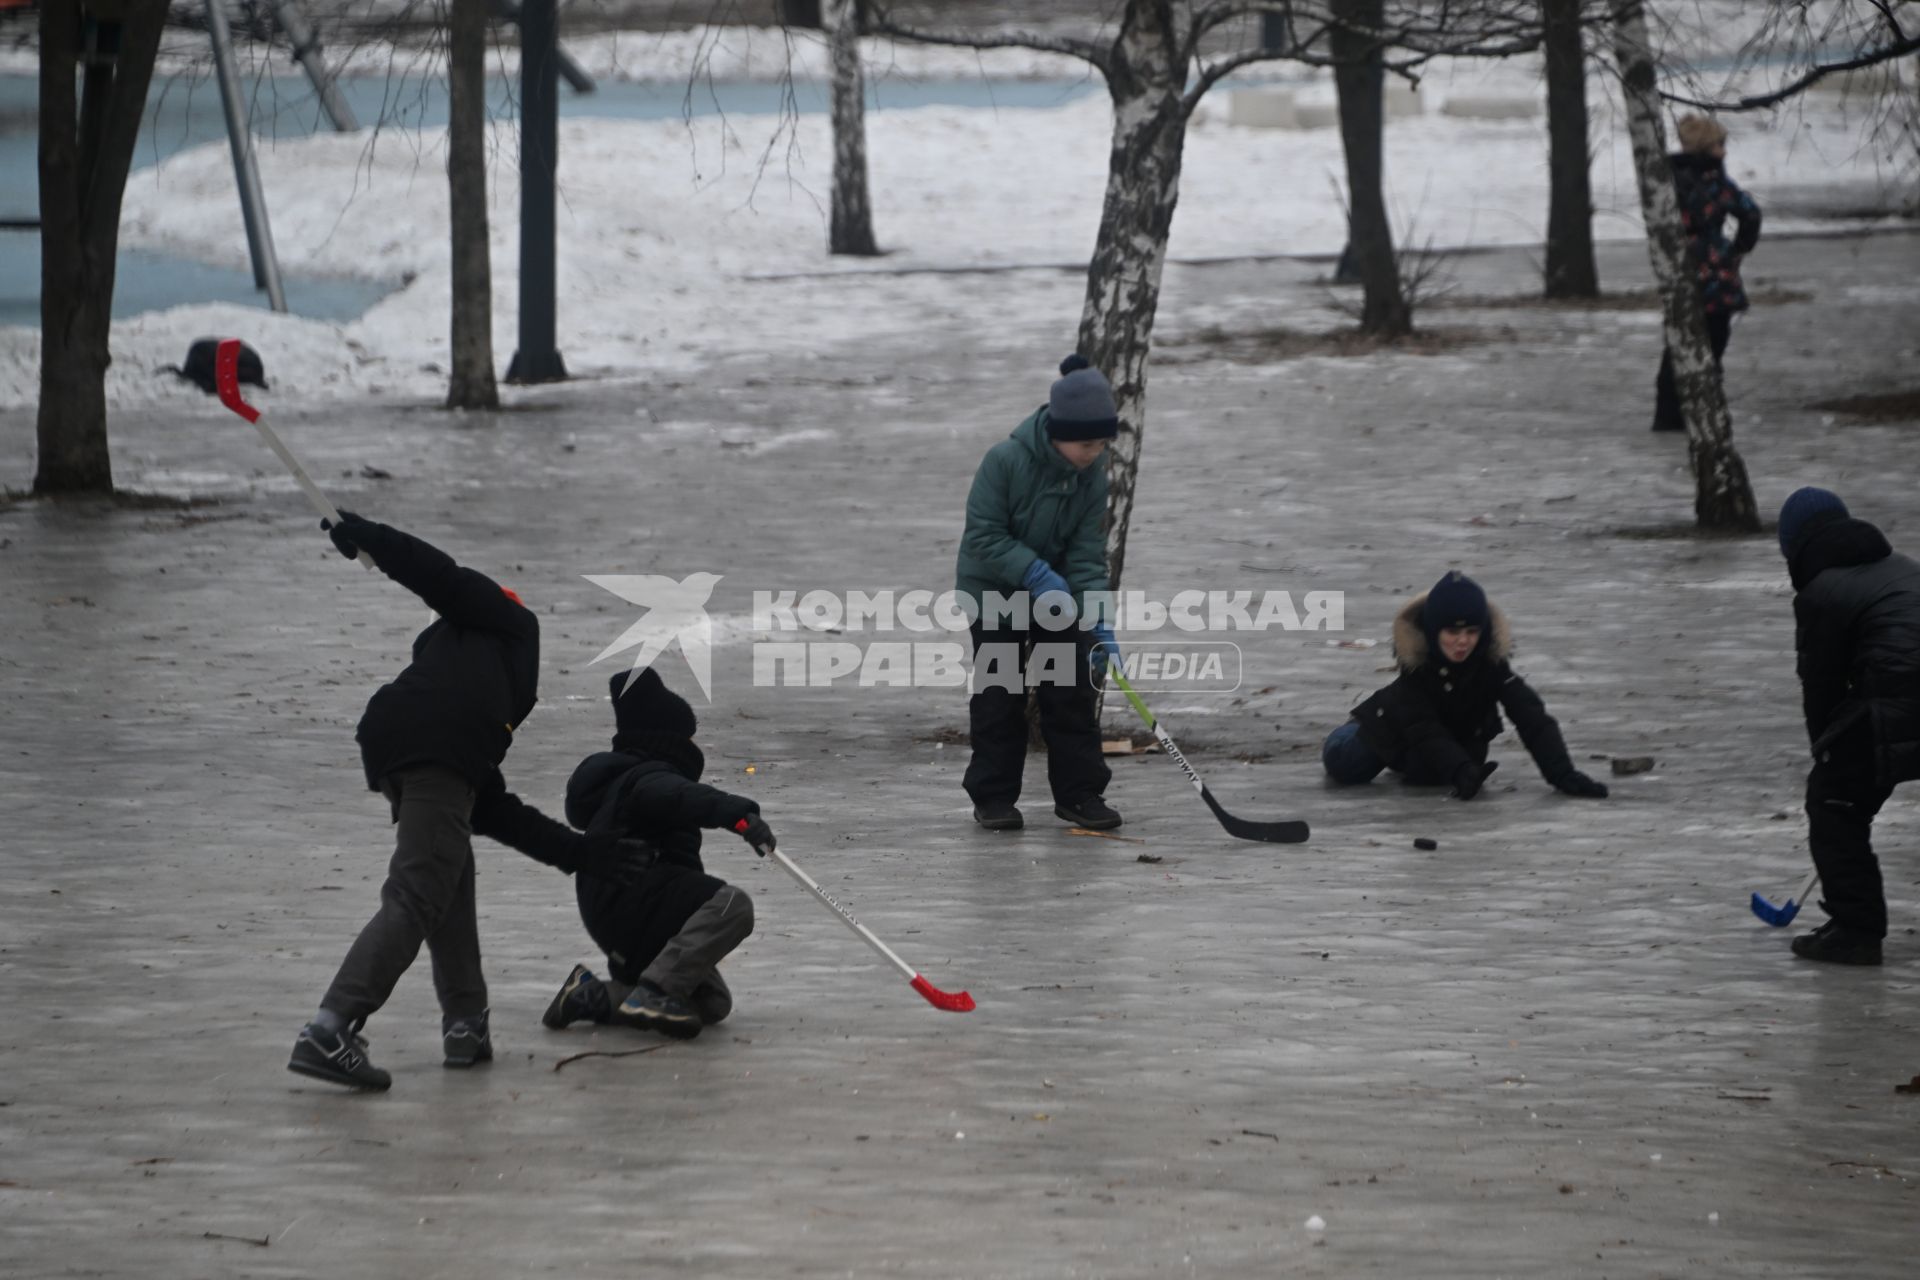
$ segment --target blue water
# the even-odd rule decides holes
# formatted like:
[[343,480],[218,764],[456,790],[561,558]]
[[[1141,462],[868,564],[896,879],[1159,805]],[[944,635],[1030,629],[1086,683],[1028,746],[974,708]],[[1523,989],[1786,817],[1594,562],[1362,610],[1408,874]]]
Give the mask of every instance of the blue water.
[[[829,108],[826,84],[798,82],[790,90],[775,84],[721,82],[699,85],[606,83],[585,96],[560,87],[561,117],[637,120],[713,115],[770,115],[785,110],[821,115]],[[254,288],[250,271],[218,268],[163,254],[123,252],[119,258],[113,312],[117,318],[189,303],[218,301],[267,306],[264,294]],[[979,79],[910,83],[882,80],[868,84],[868,107],[874,111],[941,105],[981,108],[1052,107],[1100,90],[1098,80],[990,82]],[[135,168],[151,166],[180,150],[225,139],[224,114],[212,80],[178,78],[154,84],[134,161]],[[0,220],[37,218],[37,82],[31,76],[0,76]],[[341,90],[364,128],[375,124],[398,130],[445,125],[445,85],[417,73],[398,72],[392,77],[357,77],[340,80]],[[251,129],[261,139],[304,138],[327,125],[306,79],[296,76],[247,80]],[[36,232],[0,230],[0,325],[39,324],[39,238]],[[287,276],[284,282],[290,308],[295,314],[333,321],[353,320],[392,286],[373,282]],[[495,116],[513,116],[518,85],[508,79],[489,85]]]

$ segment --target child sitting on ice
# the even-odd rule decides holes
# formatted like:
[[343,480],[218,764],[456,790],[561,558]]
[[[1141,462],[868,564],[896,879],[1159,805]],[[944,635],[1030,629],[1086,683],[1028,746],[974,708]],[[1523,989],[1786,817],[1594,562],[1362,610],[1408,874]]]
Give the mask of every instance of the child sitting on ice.
[[650,841],[659,854],[654,866],[630,884],[584,875],[576,876],[577,902],[588,933],[607,955],[610,976],[603,980],[578,963],[543,1015],[544,1025],[557,1030],[582,1019],[652,1030],[677,1038],[691,1038],[732,1011],[732,997],[716,966],[753,931],[753,903],[744,891],[706,873],[700,856],[701,828],[729,830],[758,850],[774,848],[774,837],[754,801],[699,783],[705,758],[692,739],[698,724],[690,704],[666,688],[655,670],[615,675],[609,685],[617,721],[612,750],[589,756],[576,768],[567,786],[567,820],[589,832]]
[[1491,605],[1481,587],[1456,569],[1403,607],[1393,623],[1393,649],[1399,673],[1395,681],[1363,701],[1323,745],[1323,762],[1329,776],[1339,784],[1363,784],[1389,768],[1414,785],[1452,785],[1454,797],[1469,800],[1498,765],[1486,759],[1491,741],[1503,731],[1501,709],[1510,717],[1544,778],[1561,792],[1576,797],[1605,798],[1608,788],[1574,768],[1559,727],[1538,696],[1509,665],[1511,638],[1505,615]]

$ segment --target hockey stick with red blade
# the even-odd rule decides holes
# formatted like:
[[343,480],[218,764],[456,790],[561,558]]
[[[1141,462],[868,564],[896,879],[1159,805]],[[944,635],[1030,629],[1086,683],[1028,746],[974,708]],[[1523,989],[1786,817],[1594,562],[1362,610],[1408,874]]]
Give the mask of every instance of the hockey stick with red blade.
[[[782,852],[769,846],[755,846],[758,852],[775,860],[810,892],[818,900],[829,908],[851,929],[907,977],[912,987],[936,1009],[951,1012],[971,1012],[977,1007],[968,991],[947,992],[938,988],[904,961],[806,873]],[[744,818],[735,828],[743,834],[749,824]]]
[[[255,426],[292,475],[321,516],[337,524],[342,519],[338,510],[312,480],[302,464],[261,416],[260,411],[248,403],[241,391],[238,378],[238,362],[242,344],[239,339],[227,338],[220,341],[216,349],[215,366],[216,391],[223,405]],[[369,570],[377,567],[368,552],[360,550],[357,558]]]

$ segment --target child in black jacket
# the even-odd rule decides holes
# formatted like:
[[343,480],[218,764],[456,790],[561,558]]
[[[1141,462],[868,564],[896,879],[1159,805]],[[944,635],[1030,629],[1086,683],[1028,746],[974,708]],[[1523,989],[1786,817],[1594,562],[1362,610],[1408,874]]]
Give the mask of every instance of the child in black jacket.
[[1362,784],[1389,768],[1414,785],[1451,785],[1456,798],[1471,799],[1498,765],[1486,759],[1490,742],[1503,731],[1502,708],[1511,719],[1546,781],[1562,792],[1576,797],[1605,798],[1608,788],[1574,768],[1557,723],[1531,688],[1510,668],[1511,638],[1506,616],[1489,602],[1481,587],[1457,569],[1403,607],[1393,625],[1393,647],[1399,674],[1393,683],[1366,699],[1324,743],[1322,760],[1331,779],[1342,784]]
[[609,688],[617,720],[612,750],[586,757],[568,782],[567,820],[591,833],[641,839],[658,851],[658,862],[635,882],[619,883],[586,873],[575,879],[579,909],[589,935],[607,956],[610,976],[604,980],[577,963],[542,1018],[554,1030],[582,1020],[631,1026],[685,1039],[728,1016],[733,999],[716,966],[752,932],[754,908],[746,892],[706,873],[700,855],[702,829],[728,830],[742,836],[757,851],[774,847],[774,837],[754,801],[699,783],[705,758],[692,739],[698,725],[690,704],[666,688],[655,670],[613,676]]
[[1792,951],[1803,958],[1858,965],[1880,965],[1888,909],[1879,864],[1870,844],[1874,819],[1898,783],[1920,780],[1920,562],[1895,552],[1875,525],[1851,517],[1840,498],[1824,489],[1802,488],[1788,498],[1779,518],[1779,538],[1795,590],[1796,650],[1805,722],[1814,760],[1806,787],[1809,840],[1829,920],[1811,933],[1794,938]]
[[566,872],[589,870],[613,878],[637,876],[653,859],[644,845],[607,835],[582,837],[507,792],[499,767],[515,732],[536,702],[539,655],[538,619],[512,593],[417,538],[344,512],[340,523],[323,522],[337,548],[350,560],[364,549],[386,575],[417,594],[439,615],[413,642],[410,665],[372,696],[356,732],[369,787],[386,794],[398,835],[378,911],[357,937],[312,1021],[299,1034],[288,1066],[295,1072],[356,1088],[386,1089],[392,1080],[368,1060],[360,1026],[383,1005],[424,942],[431,953],[434,985],[441,1005],[446,1066],[464,1067],[492,1059],[486,985],[480,969],[471,835],[486,835]]

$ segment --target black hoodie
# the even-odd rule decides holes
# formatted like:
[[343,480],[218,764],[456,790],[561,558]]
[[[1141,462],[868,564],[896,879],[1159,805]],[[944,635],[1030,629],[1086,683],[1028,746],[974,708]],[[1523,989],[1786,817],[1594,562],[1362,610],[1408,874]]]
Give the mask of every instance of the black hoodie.
[[1836,746],[1844,747],[1850,731],[1863,726],[1871,728],[1872,766],[1879,786],[1920,779],[1920,562],[1893,552],[1883,534],[1868,522],[1823,511],[1810,519],[1788,554],[1790,575],[1795,587],[1796,651],[1807,730],[1817,759],[1828,760]]
[[389,577],[417,595],[439,616],[413,640],[411,664],[371,697],[356,733],[369,786],[377,791],[386,775],[410,765],[432,764],[457,772],[479,792],[488,790],[519,726],[537,702],[539,631],[536,616],[485,575],[462,566],[426,542],[380,523],[354,520],[351,537]]

